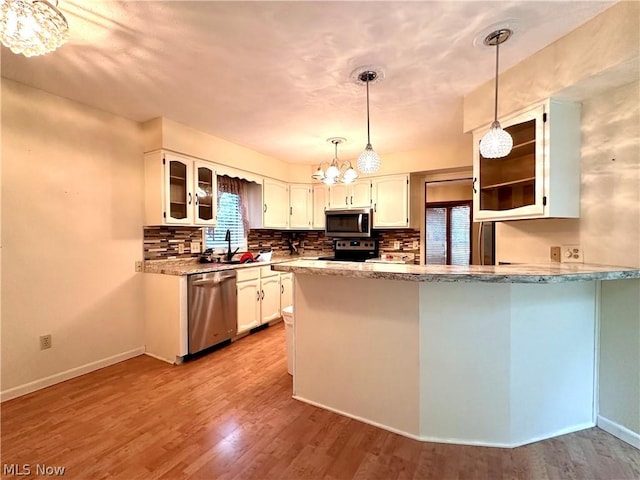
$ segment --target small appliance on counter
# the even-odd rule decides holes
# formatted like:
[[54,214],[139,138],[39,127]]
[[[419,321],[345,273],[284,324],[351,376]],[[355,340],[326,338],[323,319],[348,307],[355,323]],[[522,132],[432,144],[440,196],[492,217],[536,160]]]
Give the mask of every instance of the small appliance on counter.
[[212,248],[208,248],[200,255],[199,260],[200,263],[213,263],[217,260],[214,259],[214,251]]

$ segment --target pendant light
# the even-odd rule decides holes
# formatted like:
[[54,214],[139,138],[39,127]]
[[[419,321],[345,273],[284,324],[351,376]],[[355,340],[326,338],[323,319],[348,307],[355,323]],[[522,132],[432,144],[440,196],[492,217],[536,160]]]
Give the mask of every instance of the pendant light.
[[513,140],[509,133],[503,130],[497,119],[498,105],[498,73],[499,51],[499,45],[507,40],[513,34],[512,30],[504,28],[495,31],[489,34],[484,40],[484,44],[488,46],[496,46],[496,64],[495,87],[494,120],[489,130],[483,137],[480,142],[480,152],[483,157],[488,158],[499,158],[507,156],[511,151],[513,144]]
[[365,70],[359,74],[358,79],[360,82],[364,82],[366,85],[367,115],[367,144],[364,151],[358,156],[357,165],[359,171],[365,174],[370,174],[375,173],[380,169],[381,159],[373,149],[370,140],[369,98],[369,82],[374,81],[378,76],[378,72],[371,70]]
[[346,141],[346,139],[342,137],[331,137],[326,140],[334,145],[334,158],[325,171],[322,168],[323,163],[329,163],[327,162],[322,162],[312,176],[313,179],[320,180],[327,185],[331,185],[339,182],[347,184],[353,182],[358,176],[357,172],[353,168],[350,161],[340,162],[338,158],[338,145]]

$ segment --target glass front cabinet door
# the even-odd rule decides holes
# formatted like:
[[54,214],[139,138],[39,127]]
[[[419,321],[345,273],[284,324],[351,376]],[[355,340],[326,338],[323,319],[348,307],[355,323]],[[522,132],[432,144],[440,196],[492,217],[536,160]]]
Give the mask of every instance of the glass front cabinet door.
[[145,154],[145,225],[215,225],[217,210],[217,178],[214,164],[171,152],[157,150]]
[[169,156],[165,156],[165,183],[166,219],[167,223],[189,224],[193,224],[193,206],[194,200],[193,193],[192,172],[193,164],[191,161]]
[[196,161],[194,164],[194,171],[195,177],[194,182],[195,188],[194,223],[197,225],[216,225],[217,201],[217,177],[212,165],[205,162]]
[[474,221],[530,219],[556,217],[574,218],[579,216],[580,188],[580,108],[579,104],[549,100],[501,120],[501,125],[513,138],[513,148],[507,156],[495,159],[485,158],[479,152],[480,139],[489,130],[489,124],[473,132],[474,150],[473,167]]

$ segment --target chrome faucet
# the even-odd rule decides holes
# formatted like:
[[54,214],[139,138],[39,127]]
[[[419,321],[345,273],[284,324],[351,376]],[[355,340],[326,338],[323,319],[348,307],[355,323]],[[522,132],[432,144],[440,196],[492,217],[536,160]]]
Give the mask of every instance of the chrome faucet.
[[226,255],[226,262],[230,262],[239,249],[239,247],[237,248],[232,252],[231,251],[231,234],[230,229],[227,229],[225,236],[225,241],[228,242],[228,247]]

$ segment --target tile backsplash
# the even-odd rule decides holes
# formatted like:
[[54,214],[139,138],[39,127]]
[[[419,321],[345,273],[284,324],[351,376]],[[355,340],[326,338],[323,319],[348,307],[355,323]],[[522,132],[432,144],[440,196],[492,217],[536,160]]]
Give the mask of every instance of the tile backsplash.
[[[275,256],[328,256],[332,254],[333,248],[333,240],[325,235],[323,231],[287,231],[264,229],[251,229],[248,235],[248,251],[255,253],[265,250],[273,250]],[[191,242],[202,242],[202,229],[198,227],[180,227],[160,226],[158,227],[144,227],[144,236],[143,247],[145,260],[188,258],[200,255],[191,251]],[[420,241],[420,230],[406,229],[376,230],[380,240],[380,251],[395,251],[394,243],[399,242],[402,250],[414,251],[413,246],[414,241]],[[184,253],[179,253],[181,244],[184,249]]]
[[[177,258],[188,258],[199,255],[199,253],[191,253],[191,242],[197,241],[202,243],[202,229],[199,227],[148,226],[143,228],[143,256],[144,260],[174,259]],[[184,253],[179,253],[181,244],[184,249]]]

